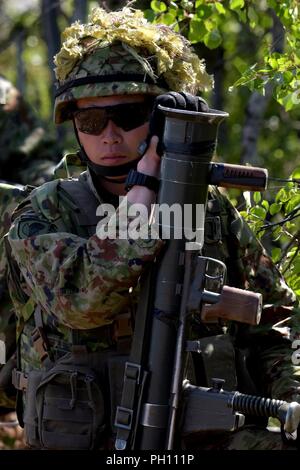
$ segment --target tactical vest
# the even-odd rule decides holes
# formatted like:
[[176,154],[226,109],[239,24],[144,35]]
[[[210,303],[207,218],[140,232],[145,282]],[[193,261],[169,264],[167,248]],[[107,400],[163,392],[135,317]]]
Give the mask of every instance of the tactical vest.
[[[37,370],[24,371],[22,360],[22,347],[19,348],[18,366],[13,375],[13,382],[18,391],[18,418],[21,424],[24,423],[27,442],[32,447],[52,449],[88,449],[99,448],[114,429],[114,409],[120,401],[122,388],[123,370],[129,348],[130,338],[132,331],[128,312],[121,315],[116,324],[91,330],[88,334],[107,345],[97,352],[88,351],[86,347],[87,339],[80,330],[69,330],[71,348],[57,338],[54,332],[48,333],[42,309],[30,299],[24,299],[23,316],[25,320],[24,325],[19,325],[18,338],[26,334],[35,350],[42,366]],[[21,204],[15,216],[19,215],[28,208],[29,203],[37,214],[41,214],[55,226],[57,231],[68,231],[84,238],[94,235],[99,218],[95,214],[100,202],[81,175],[77,180],[57,180],[47,183],[33,191],[28,199]],[[202,384],[206,385],[211,377],[227,373],[227,387],[233,390],[236,386],[235,362],[234,349],[228,336],[223,334],[223,324],[205,325],[201,341],[203,349],[202,358],[202,369],[206,378]],[[228,256],[224,240],[228,234],[228,215],[212,189],[210,193],[205,224],[205,236],[204,255],[219,259],[225,262]],[[59,211],[60,201],[69,209],[63,212]],[[44,202],[49,198],[54,202],[50,209]],[[18,273],[13,280],[18,290]],[[12,279],[15,269],[11,264]],[[125,346],[122,351],[122,340]]]

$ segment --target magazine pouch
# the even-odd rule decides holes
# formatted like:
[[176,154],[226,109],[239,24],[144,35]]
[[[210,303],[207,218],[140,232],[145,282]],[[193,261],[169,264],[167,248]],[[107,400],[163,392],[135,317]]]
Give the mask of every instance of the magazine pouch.
[[71,353],[67,354],[57,361],[51,369],[45,372],[33,371],[29,373],[25,417],[25,427],[28,444],[46,449],[81,450],[97,448],[104,430],[105,425],[104,398],[96,371],[88,365],[88,355],[79,361]]

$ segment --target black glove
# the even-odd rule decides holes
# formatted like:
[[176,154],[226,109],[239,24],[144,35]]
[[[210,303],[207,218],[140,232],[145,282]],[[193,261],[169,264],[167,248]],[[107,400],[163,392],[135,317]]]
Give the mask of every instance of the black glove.
[[151,114],[149,125],[149,134],[147,139],[147,143],[149,143],[153,135],[157,135],[159,138],[159,143],[157,149],[158,154],[162,156],[163,150],[162,145],[162,141],[164,126],[165,116],[163,112],[158,109],[158,105],[163,105],[161,106],[177,109],[202,112],[207,112],[209,109],[207,102],[202,98],[198,96],[195,96],[189,93],[179,92],[168,92],[157,97],[154,102],[153,110]]

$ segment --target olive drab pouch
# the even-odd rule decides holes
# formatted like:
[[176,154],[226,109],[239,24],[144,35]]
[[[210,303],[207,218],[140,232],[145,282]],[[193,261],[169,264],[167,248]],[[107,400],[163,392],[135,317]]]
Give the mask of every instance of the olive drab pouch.
[[104,398],[101,388],[99,377],[94,369],[90,367],[88,361],[80,360],[78,364],[72,353],[68,353],[57,361],[53,367],[46,371],[31,371],[28,376],[28,383],[26,395],[26,409],[24,419],[27,442],[30,446],[47,449],[78,450],[94,449],[98,447],[105,428],[105,415]]

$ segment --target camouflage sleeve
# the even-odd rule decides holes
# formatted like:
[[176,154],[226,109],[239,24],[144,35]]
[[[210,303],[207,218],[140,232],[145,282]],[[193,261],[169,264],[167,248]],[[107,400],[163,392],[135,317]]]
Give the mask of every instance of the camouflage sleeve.
[[[136,285],[139,277],[143,269],[149,261],[153,260],[162,245],[162,241],[157,238],[146,237],[137,239],[106,238],[101,240],[96,234],[87,239],[82,238],[71,233],[59,232],[48,221],[30,210],[16,219],[8,234],[8,240],[11,250],[11,256],[18,265],[21,273],[26,283],[27,294],[42,305],[48,314],[54,314],[60,323],[72,328],[81,329],[88,329],[98,327],[110,323],[116,315],[126,307],[128,302],[128,289]],[[150,227],[145,219],[142,224],[147,228],[142,232],[150,234]],[[116,217],[123,208],[119,207],[116,212]]]
[[249,366],[261,393],[267,396],[289,400],[295,399],[299,400],[298,392],[299,388],[300,367],[292,362],[293,340],[298,338],[300,333],[300,310],[295,306],[296,296],[286,283],[283,277],[249,227],[227,198],[223,198],[229,215],[228,234],[228,245],[230,256],[227,263],[228,267],[229,280],[231,284],[241,288],[259,292],[263,295],[264,306],[259,326],[234,325],[233,329],[237,347],[243,349],[248,347],[252,355],[249,360]]

